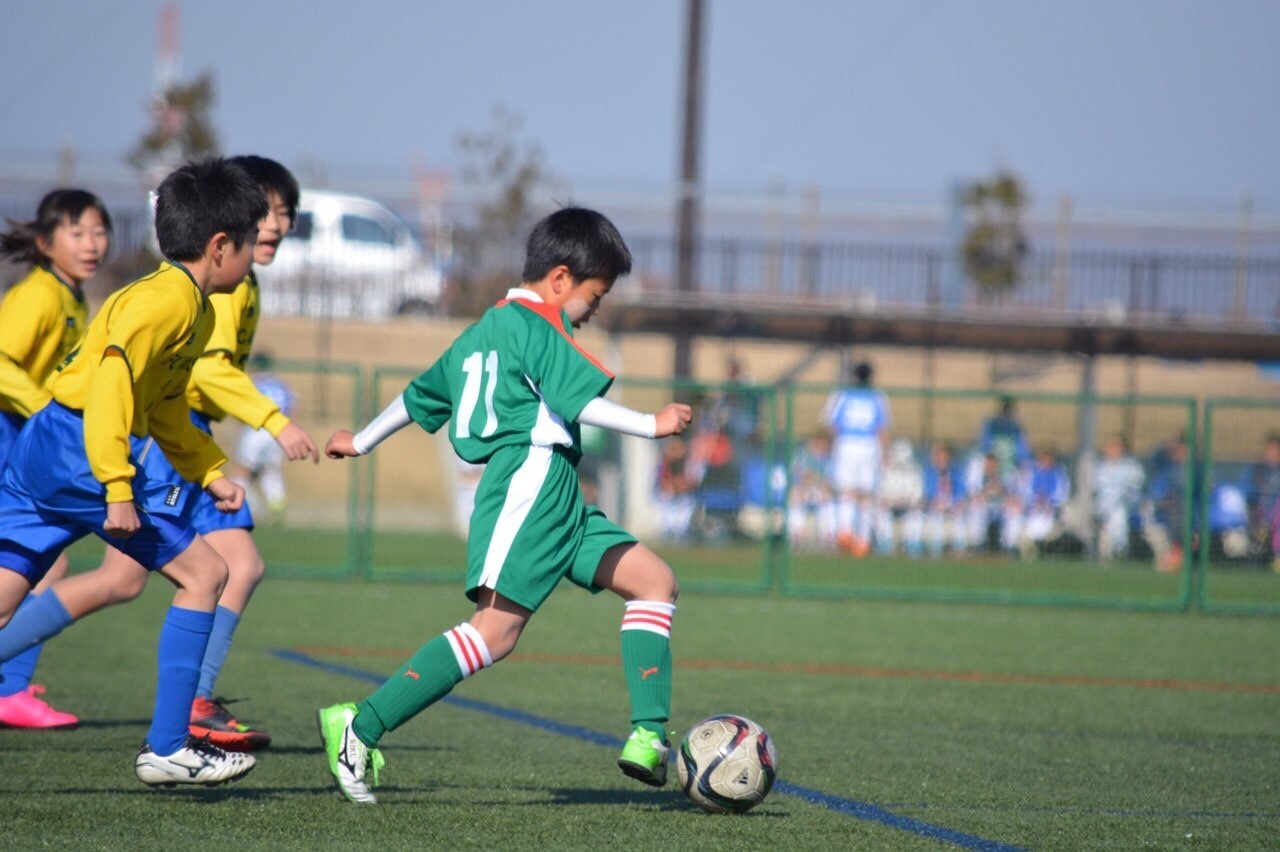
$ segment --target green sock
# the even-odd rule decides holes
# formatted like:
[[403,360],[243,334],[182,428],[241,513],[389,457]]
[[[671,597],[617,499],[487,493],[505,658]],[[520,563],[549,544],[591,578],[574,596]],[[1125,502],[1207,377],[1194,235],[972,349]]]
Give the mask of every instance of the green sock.
[[448,694],[464,677],[447,638],[441,634],[423,646],[375,692],[357,706],[358,714],[352,724],[353,731],[360,740],[370,747],[376,746],[383,734],[400,726],[417,714]]
[[621,635],[621,654],[631,706],[631,723],[645,728],[666,738],[665,724],[670,717],[672,674],[672,660],[668,637],[645,630],[622,630]]

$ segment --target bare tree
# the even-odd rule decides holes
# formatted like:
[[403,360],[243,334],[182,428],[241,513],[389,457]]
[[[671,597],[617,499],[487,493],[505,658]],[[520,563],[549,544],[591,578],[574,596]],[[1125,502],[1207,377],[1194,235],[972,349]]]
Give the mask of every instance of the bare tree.
[[519,280],[523,259],[523,239],[542,212],[536,208],[535,197],[553,189],[558,182],[547,169],[544,151],[537,142],[519,138],[524,125],[523,117],[500,104],[492,109],[492,126],[484,130],[460,132],[456,144],[463,162],[461,169],[462,182],[476,189],[481,197],[474,226],[458,236],[458,251],[462,261],[459,271],[448,284],[445,299],[447,311],[454,314],[478,315]]
[[166,174],[186,161],[218,153],[219,145],[209,114],[215,100],[212,74],[206,71],[189,84],[174,83],[154,99],[151,106],[153,121],[151,128],[143,135],[126,160],[154,184]]
[[972,220],[963,245],[965,271],[978,287],[983,301],[1013,290],[1021,279],[1022,264],[1028,252],[1028,244],[1023,230],[1021,218],[1028,198],[1018,177],[1008,171],[999,171],[990,180],[974,182],[966,191],[964,201]]

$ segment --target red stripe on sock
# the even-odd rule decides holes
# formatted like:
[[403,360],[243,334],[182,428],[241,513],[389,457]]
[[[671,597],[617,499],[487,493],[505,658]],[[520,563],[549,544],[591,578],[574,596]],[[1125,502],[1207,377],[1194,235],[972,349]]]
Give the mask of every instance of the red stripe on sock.
[[663,628],[669,632],[671,627],[672,619],[668,616],[664,617],[653,613],[635,613],[624,616],[622,623],[622,629],[627,629],[629,625],[642,624],[650,624]]
[[469,640],[459,629],[455,628],[449,632],[454,639],[455,645],[461,652],[464,658],[467,670],[464,674],[469,676],[475,673],[479,668],[478,662],[480,658],[478,654]]

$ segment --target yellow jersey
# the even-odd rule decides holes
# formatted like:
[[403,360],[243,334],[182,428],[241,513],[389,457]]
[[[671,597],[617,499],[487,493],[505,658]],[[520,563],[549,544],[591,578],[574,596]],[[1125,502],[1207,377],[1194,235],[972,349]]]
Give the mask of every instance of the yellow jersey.
[[66,357],[48,386],[55,400],[69,408],[83,411],[86,457],[95,477],[106,486],[108,503],[132,500],[132,479],[136,471],[129,459],[131,434],[138,437],[152,436],[181,476],[204,487],[219,477],[226,457],[210,436],[192,424],[185,392],[193,365],[204,351],[213,329],[213,313],[209,301],[186,269],[179,264],[166,262],[155,272],[111,294],[92,321],[80,346]]
[[36,265],[29,274],[9,290],[0,306],[0,410],[28,418],[47,404],[52,397],[45,386],[54,369],[82,340],[88,323],[88,306],[83,292],[61,280],[50,270]]
[[214,327],[208,346],[193,368],[191,381],[187,389],[187,398],[191,408],[218,422],[229,414],[254,429],[265,428],[274,438],[292,421],[279,410],[278,404],[259,391],[245,370],[249,359],[260,316],[260,296],[256,276],[251,272],[232,292],[211,294],[209,298],[215,316]]

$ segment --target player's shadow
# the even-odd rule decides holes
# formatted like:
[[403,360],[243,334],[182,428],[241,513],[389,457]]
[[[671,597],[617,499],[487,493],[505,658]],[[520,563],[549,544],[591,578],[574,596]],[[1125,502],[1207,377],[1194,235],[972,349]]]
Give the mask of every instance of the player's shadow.
[[[322,756],[324,752],[324,747],[318,743],[314,745],[294,744],[288,745],[273,744],[266,750],[257,754],[268,755],[303,755]],[[384,749],[383,754],[389,757],[403,753],[445,753],[457,750],[451,747],[398,745],[391,749]]]
[[630,805],[655,806],[662,811],[687,809],[691,806],[687,799],[677,790],[655,791],[651,792],[592,788],[554,788],[548,791],[551,799],[528,803],[541,806],[546,804],[567,805]]
[[139,729],[145,732],[151,724],[151,719],[147,718],[129,719],[92,719],[86,720],[82,719],[74,730],[99,730],[103,731],[118,728],[130,727]]
[[[306,786],[284,787],[253,787],[251,778],[217,787],[205,787],[200,785],[178,786],[171,788],[150,788],[143,786],[135,788],[105,791],[101,788],[66,788],[50,791],[57,794],[87,795],[108,792],[114,795],[135,796],[151,799],[162,797],[172,801],[193,805],[209,805],[229,801],[273,801],[301,796],[313,796],[317,798],[338,797],[335,788],[321,783]],[[379,787],[379,791],[415,792],[409,789],[383,785]]]
[[[683,795],[677,787],[652,792],[623,790],[573,788],[558,788],[549,791],[552,799],[528,804],[547,805],[637,805],[653,807],[660,811],[684,811],[695,813],[700,812],[699,808]],[[788,816],[787,812],[777,812],[753,810],[747,813],[736,815],[736,818],[776,818]]]

